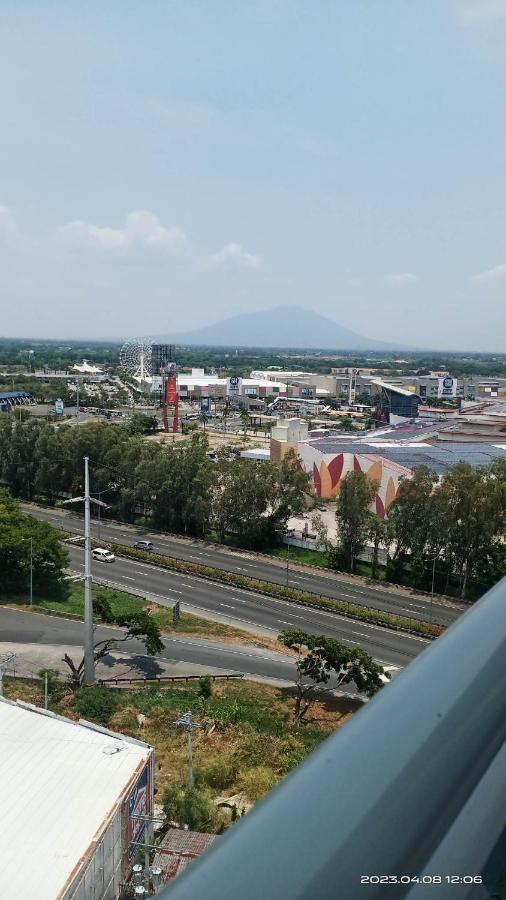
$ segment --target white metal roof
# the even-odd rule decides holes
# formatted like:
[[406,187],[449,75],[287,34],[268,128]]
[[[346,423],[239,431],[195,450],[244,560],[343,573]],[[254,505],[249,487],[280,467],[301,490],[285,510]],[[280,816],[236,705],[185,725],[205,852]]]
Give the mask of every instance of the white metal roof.
[[5,895],[20,900],[55,900],[88,850],[94,837],[100,833],[124,791],[150,753],[150,748],[140,742],[94,728],[88,723],[71,721],[25,704],[13,702],[0,698],[0,792],[3,814],[0,818],[0,858],[8,863],[4,876]]

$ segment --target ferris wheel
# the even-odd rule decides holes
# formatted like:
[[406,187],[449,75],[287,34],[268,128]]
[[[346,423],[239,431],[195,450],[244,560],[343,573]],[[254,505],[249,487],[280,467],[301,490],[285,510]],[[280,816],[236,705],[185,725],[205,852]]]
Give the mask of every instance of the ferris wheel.
[[120,365],[123,371],[133,377],[144,380],[151,376],[152,372],[152,343],[143,339],[131,339],[123,344],[120,351]]

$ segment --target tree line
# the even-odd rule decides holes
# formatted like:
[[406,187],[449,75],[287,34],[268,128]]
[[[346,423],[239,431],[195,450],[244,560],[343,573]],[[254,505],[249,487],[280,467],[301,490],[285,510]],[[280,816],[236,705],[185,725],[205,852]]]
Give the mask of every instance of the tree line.
[[381,519],[369,509],[379,485],[360,472],[351,472],[342,480],[340,493],[336,503],[337,541],[330,540],[320,518],[313,521],[321,543],[326,547],[331,566],[346,571],[355,571],[358,558],[368,543],[371,548],[371,574],[374,579],[378,574],[380,549],[384,549],[386,556],[386,579],[447,593],[450,583],[457,581],[461,598],[467,597],[470,582],[474,582],[484,590],[506,575],[506,549],[504,541],[506,525],[506,460],[497,459],[487,467],[472,468],[468,463],[458,463],[446,471],[441,478],[423,466],[414,468],[412,477],[401,480],[397,498],[389,507],[387,519]]
[[256,548],[265,547],[278,540],[290,516],[300,514],[305,507],[309,493],[308,476],[302,469],[293,453],[287,455],[280,465],[235,458],[225,450],[210,459],[208,439],[202,433],[193,434],[189,440],[168,445],[147,442],[126,427],[95,422],[77,427],[62,426],[58,428],[38,420],[16,421],[14,416],[6,415],[0,422],[0,477],[14,496],[27,500],[42,498],[51,503],[69,496],[78,496],[83,494],[83,456],[90,459],[91,493],[109,505],[109,515],[130,522],[142,517],[156,529],[203,538],[215,531],[220,540],[232,534],[241,546]]
[[[193,433],[188,441],[165,445],[147,441],[127,427],[94,422],[78,427],[55,427],[39,420],[17,421],[15,416],[0,417],[0,478],[14,496],[25,500],[44,499],[50,503],[83,493],[83,456],[90,457],[92,494],[109,505],[109,516],[130,522],[141,519],[155,529],[202,538],[212,536],[223,542],[231,536],[241,547],[262,549],[278,543],[290,517],[301,514],[310,504],[309,478],[292,452],[279,465],[237,458],[225,449],[210,457],[206,434]],[[336,506],[338,541],[330,541],[321,521],[312,520],[333,568],[353,572],[367,544],[371,549],[371,576],[378,577],[381,550],[386,558],[386,579],[446,593],[457,581],[461,597],[468,596],[470,582],[486,589],[506,573],[505,525],[506,515],[506,461],[497,459],[489,467],[474,468],[461,462],[447,470],[440,478],[423,466],[415,469],[411,478],[402,479],[397,497],[384,520],[370,512],[370,504],[379,486],[357,471],[344,477]]]

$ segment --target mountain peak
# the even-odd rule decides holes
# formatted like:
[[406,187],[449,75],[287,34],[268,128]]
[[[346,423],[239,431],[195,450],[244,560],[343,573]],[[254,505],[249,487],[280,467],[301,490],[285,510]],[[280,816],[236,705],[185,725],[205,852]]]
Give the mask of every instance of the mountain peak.
[[398,345],[390,344],[360,335],[323,315],[295,305],[275,307],[271,309],[238,314],[207,326],[183,333],[175,332],[157,336],[153,339],[162,342],[170,341],[177,344],[242,347],[263,347],[270,348],[354,350],[381,349],[398,349]]

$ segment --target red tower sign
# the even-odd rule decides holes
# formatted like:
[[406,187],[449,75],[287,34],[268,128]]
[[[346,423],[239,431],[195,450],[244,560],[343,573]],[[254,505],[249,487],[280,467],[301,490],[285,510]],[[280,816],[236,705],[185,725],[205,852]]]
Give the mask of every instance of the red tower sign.
[[159,375],[162,379],[162,387],[161,398],[163,410],[163,417],[164,431],[176,433],[179,429],[179,400],[177,386],[177,366],[173,358],[173,345],[152,345],[152,369],[153,375]]

